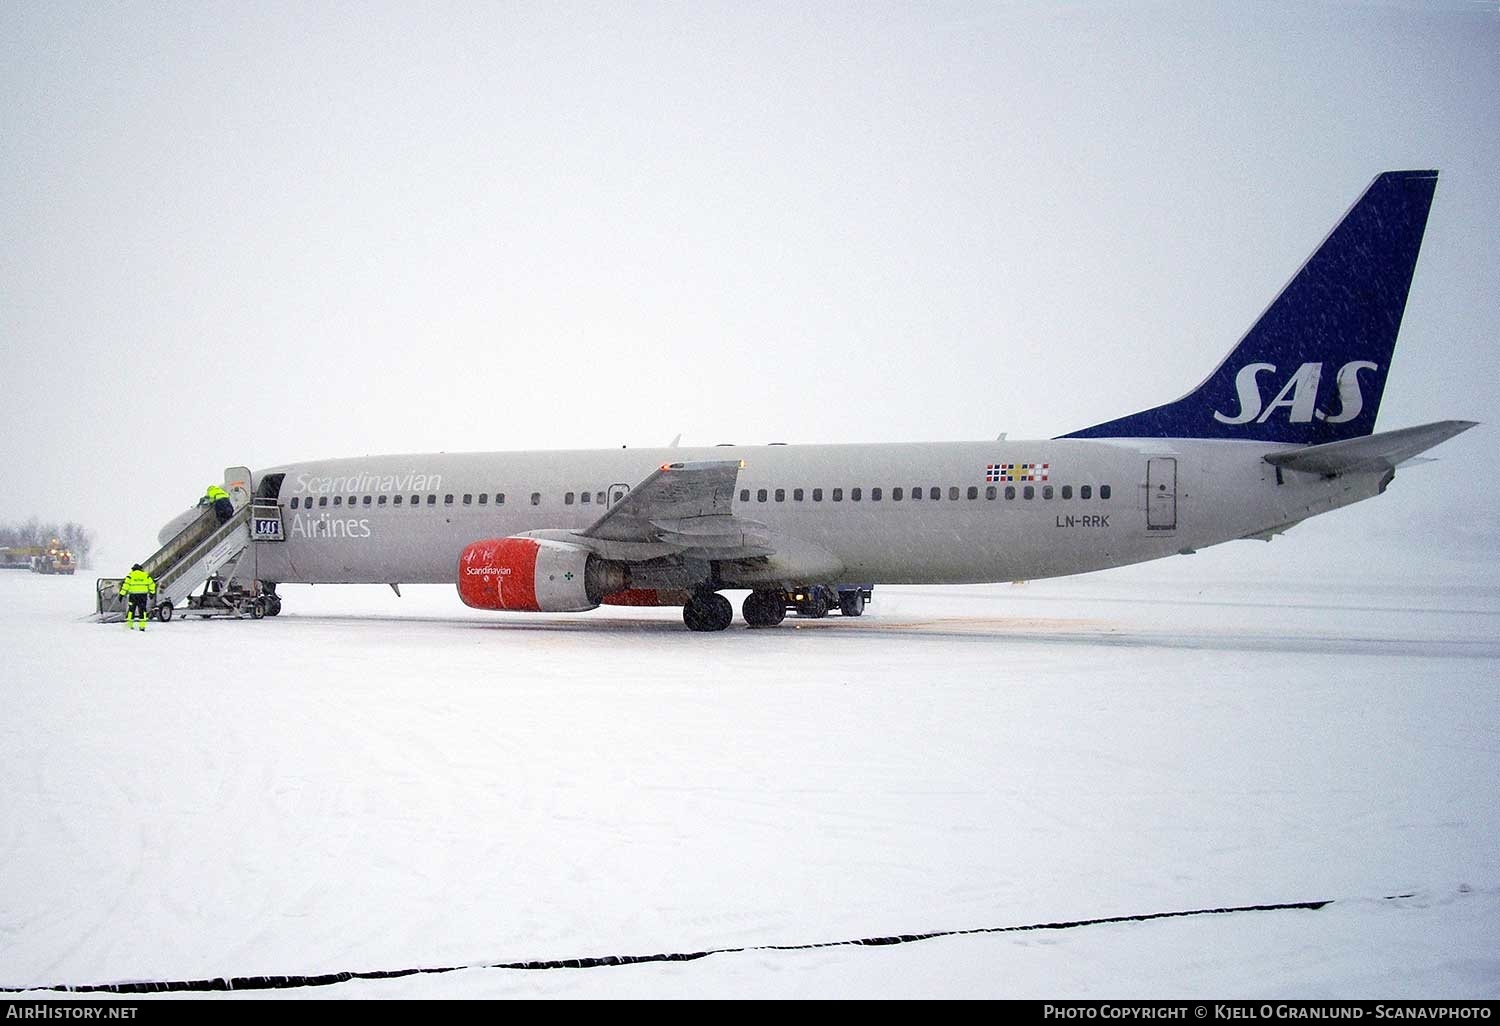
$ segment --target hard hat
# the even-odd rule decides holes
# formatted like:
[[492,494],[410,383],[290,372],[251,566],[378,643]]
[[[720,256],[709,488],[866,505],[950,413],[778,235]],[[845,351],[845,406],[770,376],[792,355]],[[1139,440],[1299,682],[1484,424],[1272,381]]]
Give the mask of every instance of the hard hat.
[[132,566],[132,571],[139,571],[143,569],[141,564],[137,563]]

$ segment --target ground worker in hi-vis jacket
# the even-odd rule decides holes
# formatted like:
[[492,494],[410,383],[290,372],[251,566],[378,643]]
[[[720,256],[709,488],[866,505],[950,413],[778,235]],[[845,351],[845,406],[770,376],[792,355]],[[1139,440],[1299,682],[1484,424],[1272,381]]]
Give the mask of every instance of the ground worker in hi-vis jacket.
[[135,564],[130,572],[120,585],[119,594],[128,598],[129,603],[126,619],[127,628],[139,628],[142,632],[146,629],[149,596],[155,593],[157,588],[156,583],[140,564]]
[[212,484],[207,488],[204,498],[205,503],[213,506],[220,523],[227,522],[233,515],[233,505],[229,493],[217,485]]

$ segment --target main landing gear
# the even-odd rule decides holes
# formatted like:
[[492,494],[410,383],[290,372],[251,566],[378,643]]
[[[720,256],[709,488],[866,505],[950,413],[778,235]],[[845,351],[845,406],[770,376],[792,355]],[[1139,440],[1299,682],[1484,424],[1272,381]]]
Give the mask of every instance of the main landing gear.
[[784,620],[786,613],[784,592],[779,590],[756,591],[747,596],[742,605],[742,614],[746,623],[752,628],[777,626]]
[[683,608],[683,617],[685,625],[691,630],[699,632],[713,632],[728,629],[733,619],[733,608],[728,599],[718,593],[710,591],[696,591]]
[[[750,628],[766,628],[778,626],[784,621],[789,606],[797,611],[800,616],[818,618],[825,617],[835,606],[845,617],[857,617],[863,614],[871,593],[868,587],[850,587],[840,590],[824,585],[816,585],[790,593],[778,588],[752,591],[742,603],[742,616]],[[694,592],[683,609],[683,621],[689,629],[699,632],[722,631],[729,627],[733,619],[733,607],[724,596],[706,587]]]

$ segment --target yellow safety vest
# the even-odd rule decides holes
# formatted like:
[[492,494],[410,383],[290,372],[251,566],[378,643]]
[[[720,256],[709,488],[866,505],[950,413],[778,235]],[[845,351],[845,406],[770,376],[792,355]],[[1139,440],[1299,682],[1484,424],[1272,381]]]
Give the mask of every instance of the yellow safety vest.
[[229,493],[217,485],[211,485],[207,488],[206,495],[209,500],[214,501],[221,499],[230,499]]
[[132,570],[122,582],[119,591],[120,595],[144,593],[156,593],[156,582],[144,570]]

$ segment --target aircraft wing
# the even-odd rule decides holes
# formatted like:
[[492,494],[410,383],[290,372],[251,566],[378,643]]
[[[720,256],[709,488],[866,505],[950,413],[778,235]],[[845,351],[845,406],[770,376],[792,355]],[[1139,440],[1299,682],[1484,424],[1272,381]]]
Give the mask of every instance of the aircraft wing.
[[763,523],[732,514],[732,506],[741,460],[664,463],[591,525],[579,533],[579,537],[607,542],[629,542],[663,544],[687,554],[711,555],[715,558],[745,558],[771,554],[770,531]]
[[1285,469],[1331,476],[1347,473],[1387,470],[1476,425],[1473,421],[1450,420],[1295,449],[1274,452],[1263,457],[1267,462]]

